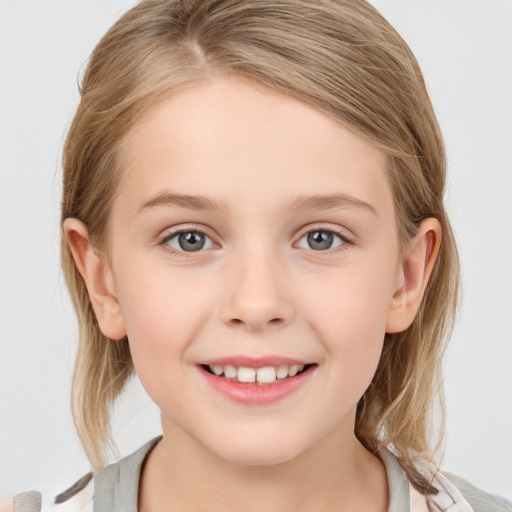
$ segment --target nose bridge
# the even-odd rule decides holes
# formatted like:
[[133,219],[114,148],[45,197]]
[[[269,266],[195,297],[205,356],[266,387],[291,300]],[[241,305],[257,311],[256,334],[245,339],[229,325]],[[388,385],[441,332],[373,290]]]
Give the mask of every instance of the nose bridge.
[[229,288],[222,310],[223,321],[231,325],[244,325],[251,330],[261,329],[270,326],[281,326],[289,322],[293,313],[287,290],[284,285],[283,278],[284,269],[280,262],[279,256],[273,250],[252,246],[241,249],[239,254],[234,255]]

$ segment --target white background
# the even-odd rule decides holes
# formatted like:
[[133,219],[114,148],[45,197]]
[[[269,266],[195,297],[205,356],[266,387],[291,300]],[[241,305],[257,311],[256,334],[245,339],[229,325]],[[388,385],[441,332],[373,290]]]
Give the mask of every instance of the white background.
[[[78,100],[77,77],[95,43],[122,11],[135,2],[126,0],[0,0],[0,496],[34,488],[49,492],[60,491],[89,469],[72,427],[69,409],[69,389],[76,337],[75,321],[59,268],[59,243],[60,157],[63,138]],[[464,300],[445,370],[448,395],[448,428],[444,467],[464,476],[480,487],[512,498],[512,12],[511,0],[374,0],[376,5],[406,39],[421,63],[446,140],[449,162],[448,204],[460,246],[463,265]],[[120,402],[113,429],[122,455],[128,453],[159,432],[158,413],[135,382]]]

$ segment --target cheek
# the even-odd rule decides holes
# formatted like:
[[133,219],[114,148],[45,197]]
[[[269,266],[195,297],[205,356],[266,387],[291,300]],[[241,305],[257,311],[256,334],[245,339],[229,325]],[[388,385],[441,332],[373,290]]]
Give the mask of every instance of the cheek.
[[166,269],[159,270],[154,265],[150,268],[140,268],[129,277],[120,273],[118,281],[126,285],[118,289],[118,297],[124,318],[133,359],[139,378],[143,373],[156,374],[155,370],[165,364],[168,367],[179,365],[188,347],[207,318],[208,306],[212,301],[207,287],[203,286],[203,281],[193,281],[174,276]]
[[364,261],[356,268],[336,269],[321,276],[316,276],[305,289],[309,289],[310,293],[303,296],[302,307],[310,309],[312,318],[320,318],[319,327],[324,326],[332,332],[335,337],[346,338],[350,333],[350,338],[366,338],[371,332],[378,333],[384,333],[386,320],[394,292],[396,278],[392,264],[386,264],[375,257],[375,261]]
[[170,417],[177,411],[183,411],[192,406],[180,398],[186,396],[189,390],[183,376],[187,369],[186,351],[196,337],[198,331],[204,323],[207,299],[205,291],[195,284],[188,282],[188,287],[183,287],[179,280],[168,278],[164,272],[155,272],[154,267],[151,272],[139,271],[137,276],[128,281],[130,285],[119,291],[118,295],[125,320],[131,354],[137,376],[148,394],[161,410]]
[[372,379],[379,362],[385,335],[386,321],[394,289],[394,276],[391,265],[385,265],[376,261],[351,272],[338,272],[317,281],[307,302],[303,307],[307,308],[312,327],[323,344],[329,358],[332,362],[331,370],[339,381],[350,382],[356,394],[362,395]]

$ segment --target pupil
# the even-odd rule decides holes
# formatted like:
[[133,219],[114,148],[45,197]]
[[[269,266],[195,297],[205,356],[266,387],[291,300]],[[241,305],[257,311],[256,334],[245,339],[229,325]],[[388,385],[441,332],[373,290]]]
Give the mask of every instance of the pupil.
[[316,231],[308,234],[308,243],[312,249],[319,250],[325,250],[329,249],[332,245],[333,241],[333,234],[327,231]]
[[185,251],[189,252],[193,252],[202,249],[205,244],[205,238],[204,234],[197,232],[186,232],[179,235],[179,244],[181,248]]

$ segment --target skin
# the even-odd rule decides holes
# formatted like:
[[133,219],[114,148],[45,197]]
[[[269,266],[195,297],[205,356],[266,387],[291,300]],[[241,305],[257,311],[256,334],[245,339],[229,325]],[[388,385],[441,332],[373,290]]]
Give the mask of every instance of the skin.
[[[149,455],[142,475],[138,509],[145,511],[196,510],[332,511],[387,511],[388,502],[387,482],[382,462],[363,448],[354,435],[355,407],[376,372],[385,333],[402,331],[411,323],[418,308],[439,247],[442,232],[435,218],[423,221],[415,238],[400,253],[392,191],[386,175],[386,157],[373,145],[316,110],[293,99],[237,80],[219,77],[180,92],[153,106],[125,139],[121,153],[125,164],[110,218],[108,255],[92,248],[85,225],[75,219],[66,220],[63,227],[79,269],[87,285],[102,333],[115,340],[128,336],[135,367],[142,384],[162,412],[163,439]],[[236,403],[207,386],[196,365],[204,360],[237,355],[291,357],[317,364],[306,385],[274,404],[253,406]],[[174,236],[177,229],[204,232],[208,237],[204,250],[185,253]],[[320,230],[334,233],[332,247],[324,251],[311,247],[306,234]],[[180,199],[177,203],[176,194],[206,198],[211,205]],[[317,198],[304,204],[304,196]]]

